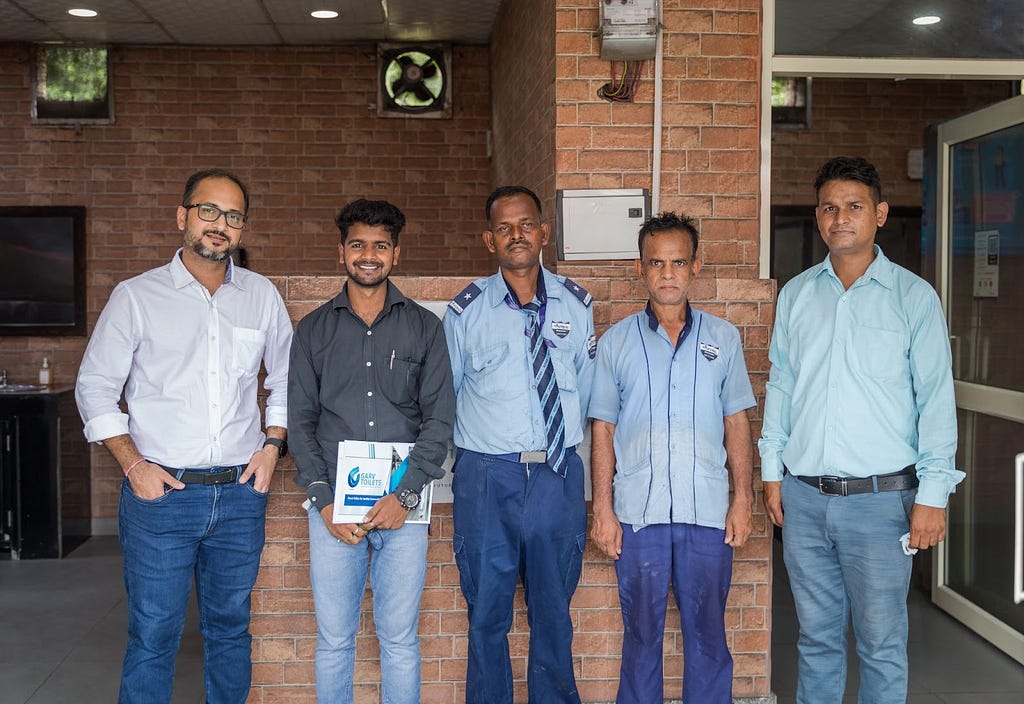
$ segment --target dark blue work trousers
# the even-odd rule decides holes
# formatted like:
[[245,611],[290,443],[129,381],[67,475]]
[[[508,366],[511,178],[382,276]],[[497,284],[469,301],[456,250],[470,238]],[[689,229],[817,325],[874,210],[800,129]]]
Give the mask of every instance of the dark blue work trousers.
[[663,702],[663,639],[670,582],[680,612],[684,666],[682,700],[685,704],[727,704],[731,702],[733,662],[726,643],[724,620],[726,603],[731,581],[732,548],[724,543],[724,530],[688,524],[649,525],[635,532],[631,525],[623,524],[622,554],[615,564],[624,625],[623,647],[617,704],[650,704]]
[[514,698],[507,635],[513,622],[513,604],[518,578],[524,585],[530,634],[527,693],[531,704],[577,704],[580,700],[576,689],[571,648],[573,629],[568,607],[580,577],[586,534],[586,516],[583,465],[573,449],[567,452],[568,470],[563,480],[545,464],[524,464],[460,449],[453,470],[454,551],[463,595],[467,601],[469,625],[466,702],[472,704],[511,704]]

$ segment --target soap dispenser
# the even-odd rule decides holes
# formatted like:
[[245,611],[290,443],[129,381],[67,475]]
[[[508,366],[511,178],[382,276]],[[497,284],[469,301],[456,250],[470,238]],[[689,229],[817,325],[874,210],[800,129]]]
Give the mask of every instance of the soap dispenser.
[[48,358],[44,357],[43,361],[38,373],[39,384],[46,386],[51,385],[51,370],[48,362]]

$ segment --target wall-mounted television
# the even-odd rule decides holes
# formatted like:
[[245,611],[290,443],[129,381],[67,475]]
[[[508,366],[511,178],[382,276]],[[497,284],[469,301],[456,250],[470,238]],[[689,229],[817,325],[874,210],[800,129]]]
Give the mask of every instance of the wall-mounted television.
[[86,208],[78,206],[0,206],[0,335],[82,335],[86,334],[85,236]]

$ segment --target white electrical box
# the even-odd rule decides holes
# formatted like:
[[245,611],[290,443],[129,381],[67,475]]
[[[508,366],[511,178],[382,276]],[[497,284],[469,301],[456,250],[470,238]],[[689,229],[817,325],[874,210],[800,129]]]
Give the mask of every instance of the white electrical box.
[[638,259],[637,240],[640,227],[650,214],[650,195],[648,189],[591,189],[569,190],[557,190],[556,203],[558,214],[557,244],[559,260],[581,260]]
[[611,61],[651,59],[655,57],[658,28],[658,0],[598,0],[600,9],[601,60]]

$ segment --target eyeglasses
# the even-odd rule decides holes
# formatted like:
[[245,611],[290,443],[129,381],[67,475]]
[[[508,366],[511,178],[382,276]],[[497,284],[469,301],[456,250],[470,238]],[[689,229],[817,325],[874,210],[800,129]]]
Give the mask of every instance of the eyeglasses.
[[224,211],[214,205],[207,203],[202,203],[182,206],[187,210],[197,209],[197,214],[200,219],[207,222],[216,222],[223,215],[228,226],[237,229],[241,229],[247,221],[247,215],[236,211]]
[[533,221],[528,220],[517,224],[502,223],[494,227],[493,232],[503,237],[508,236],[517,229],[522,235],[527,236],[533,233],[539,228],[539,224]]

